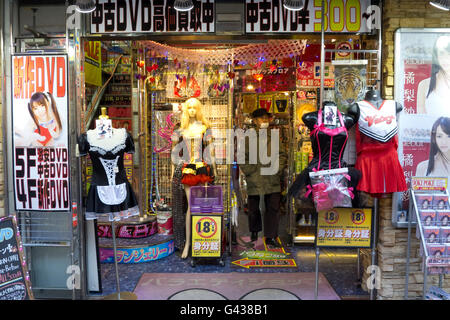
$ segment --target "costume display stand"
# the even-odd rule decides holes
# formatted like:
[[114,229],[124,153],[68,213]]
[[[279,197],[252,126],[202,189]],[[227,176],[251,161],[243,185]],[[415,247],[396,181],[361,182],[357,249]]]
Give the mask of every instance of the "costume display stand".
[[111,223],[116,280],[116,293],[106,296],[104,300],[136,300],[137,296],[133,293],[129,292],[120,292],[120,283],[117,258],[116,232],[115,223],[125,218],[139,214],[138,204],[132,188],[127,179],[123,162],[123,157],[125,152],[130,153],[134,153],[134,143],[129,133],[124,129],[114,129],[109,118],[106,114],[106,108],[101,108],[102,113],[96,123],[96,129],[89,130],[78,138],[78,151],[80,156],[89,155],[93,164],[93,175],[86,202],[86,206],[85,219],[90,220],[97,219],[101,217],[108,218]]
[[[397,115],[403,109],[402,105],[392,100],[386,100],[382,99],[378,90],[371,89],[366,92],[364,100],[357,102],[360,112],[356,133],[356,143],[357,157],[355,168],[361,171],[362,177],[357,186],[357,190],[365,192],[369,194],[373,197],[374,227],[374,233],[376,237],[379,199],[382,195],[407,190],[403,169],[400,164],[398,158],[397,149],[398,141],[396,136],[398,132]],[[371,262],[373,266],[376,262],[376,252],[372,249]],[[374,290],[370,291],[370,300],[374,299]]]
[[120,290],[120,280],[118,268],[117,255],[116,237],[115,232],[115,222],[114,219],[111,223],[112,232],[113,246],[113,252],[115,268],[116,280],[116,293],[111,294],[105,297],[104,300],[137,300],[137,296],[134,293],[126,291],[122,292]]
[[[378,205],[378,201],[374,201],[374,204],[372,212],[372,222],[373,220],[372,226],[373,226],[372,230],[372,234],[371,255],[371,266],[375,266],[376,253],[377,241],[377,235]],[[316,243],[315,254],[315,283],[314,300],[318,300],[319,276],[319,266],[320,248]],[[375,296],[375,286],[371,286],[370,291],[370,300],[374,300]],[[360,278],[359,269],[359,252],[360,248],[358,248],[358,264],[357,262],[358,268],[357,275],[358,279]]]
[[[439,295],[441,299],[448,299],[450,295],[442,290],[443,279],[443,275],[449,273],[450,267],[450,225],[448,221],[450,217],[449,194],[447,187],[447,178],[412,177],[411,183],[408,216],[408,235],[407,250],[406,273],[404,299],[408,300],[410,266],[411,236],[411,232],[413,220],[416,222],[416,237],[420,239],[420,251],[423,258],[422,266],[423,274],[423,299],[437,299],[433,296]],[[439,274],[439,289],[430,286],[430,291],[427,293],[427,280],[429,274]],[[421,187],[421,183],[416,182],[424,180],[433,180],[433,188],[425,187]]]
[[192,237],[191,249],[192,251],[191,266],[195,267],[198,261],[204,259],[217,261],[221,267],[225,265],[223,258],[223,242],[224,236],[223,227],[224,215],[222,195],[222,186],[192,186],[190,192],[190,201]]

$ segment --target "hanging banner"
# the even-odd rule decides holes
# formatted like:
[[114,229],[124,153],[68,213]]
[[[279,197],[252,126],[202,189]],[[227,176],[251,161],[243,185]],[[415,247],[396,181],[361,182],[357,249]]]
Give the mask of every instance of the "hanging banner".
[[166,33],[190,33],[194,32],[205,33],[211,33],[215,32],[215,5],[214,0],[193,0],[194,8],[188,11],[176,11],[173,6],[175,0],[96,0],[96,10],[91,13],[91,33],[130,33],[143,32]]
[[[408,187],[412,187],[411,182],[412,177],[450,177],[450,154],[448,146],[450,142],[450,110],[448,103],[450,96],[449,84],[446,75],[450,72],[450,68],[447,62],[450,51],[450,29],[428,29],[402,28],[397,31],[395,37],[395,90],[394,94],[395,100],[404,106],[399,121],[399,145],[398,149],[399,159],[404,171]],[[395,194],[393,201],[393,217],[406,216],[409,206],[409,191]]]
[[[292,11],[288,10],[283,7],[283,0],[246,0],[245,13],[246,33],[266,33],[321,32],[321,24],[322,0],[304,0],[304,10]],[[372,22],[366,19],[373,19],[372,14],[377,10],[369,10],[370,14],[366,13],[371,5],[371,0],[326,0],[325,7],[324,28],[325,32],[354,33],[361,33],[370,32],[369,26]]]
[[102,78],[102,68],[101,63],[102,59],[101,52],[101,41],[85,41],[85,65],[84,63],[85,70],[85,81],[86,83],[100,87],[103,85]]
[[68,110],[68,64],[67,55],[41,55],[19,54],[12,57],[12,98],[13,156],[13,166],[15,201],[16,210],[59,211],[70,211],[69,179]]
[[321,247],[340,247],[363,248],[370,248],[372,245],[372,209],[346,208],[335,208],[330,210],[323,210],[318,212],[316,246]]

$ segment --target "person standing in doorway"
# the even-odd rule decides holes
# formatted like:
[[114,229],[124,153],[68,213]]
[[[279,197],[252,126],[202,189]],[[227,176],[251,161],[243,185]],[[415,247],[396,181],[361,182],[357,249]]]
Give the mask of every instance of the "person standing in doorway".
[[[265,210],[264,215],[264,234],[266,245],[270,247],[281,247],[277,240],[280,212],[281,188],[281,175],[287,163],[287,157],[282,145],[279,140],[278,156],[270,154],[273,153],[271,139],[272,131],[269,127],[271,116],[264,107],[254,110],[251,115],[258,139],[257,147],[252,150],[258,149],[257,160],[255,164],[250,163],[249,151],[251,147],[249,144],[254,142],[246,143],[246,160],[245,164],[240,164],[241,169],[245,175],[247,184],[248,204],[248,223],[252,241],[258,240],[258,232],[262,231],[262,219],[259,205],[261,196],[264,197]],[[264,168],[270,167],[273,163],[263,164],[260,158],[262,154],[266,154],[271,159],[278,161],[278,170],[273,174],[264,174]],[[263,135],[263,130],[267,130],[267,136]],[[261,148],[266,148],[266,150],[259,150]]]

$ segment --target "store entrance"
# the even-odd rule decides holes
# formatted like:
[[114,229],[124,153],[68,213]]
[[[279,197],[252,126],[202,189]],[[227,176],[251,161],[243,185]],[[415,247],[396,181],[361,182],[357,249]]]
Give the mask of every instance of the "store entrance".
[[[130,291],[141,289],[143,284],[158,281],[150,275],[165,275],[169,282],[178,279],[188,288],[187,281],[191,273],[204,274],[218,273],[230,277],[222,283],[238,281],[234,275],[265,273],[269,282],[283,274],[286,286],[300,273],[307,277],[301,281],[313,281],[316,214],[311,201],[287,198],[287,190],[295,178],[313,158],[309,133],[302,120],[303,114],[318,110],[320,99],[320,36],[289,40],[227,41],[208,42],[192,41],[159,42],[148,40],[85,40],[85,108],[82,113],[80,127],[82,131],[96,128],[96,121],[102,113],[108,116],[114,128],[126,128],[133,138],[136,152],[124,155],[124,170],[139,202],[140,214],[117,223],[116,236],[121,290]],[[193,259],[194,237],[187,259],[182,258],[184,246],[179,245],[179,238],[186,239],[185,221],[179,222],[179,212],[186,212],[187,200],[182,184],[175,182],[177,166],[173,164],[174,135],[183,123],[183,106],[190,97],[200,102],[202,113],[209,125],[215,162],[213,186],[220,189],[221,215],[218,245],[220,259]],[[279,131],[279,152],[285,154],[285,163],[279,174],[279,190],[273,189],[279,196],[275,201],[262,196],[256,201],[250,176],[238,163],[236,143],[240,139],[239,132],[247,132],[256,125],[251,113],[261,108],[271,114],[269,127]],[[324,100],[337,100],[336,79],[331,61],[340,59],[367,60],[364,88],[351,87],[356,96],[367,87],[376,85],[379,55],[372,56],[378,43],[370,38],[349,35],[330,38],[326,41],[327,55],[325,59]],[[321,263],[328,287],[320,288],[329,299],[352,295],[366,296],[358,285],[361,253],[354,249],[329,249],[322,253]],[[88,264],[97,269],[99,285],[88,290],[93,296],[110,294],[116,289],[111,223],[98,218],[87,237]],[[271,227],[264,218],[272,201],[280,202],[277,210],[279,223],[275,237],[278,246],[267,245],[265,231]],[[259,209],[263,218],[255,239],[249,224],[249,198]],[[92,177],[92,164],[88,157],[82,159],[83,193],[87,195]],[[313,293],[314,287],[294,293],[292,297],[302,299]],[[341,269],[339,280],[333,273],[336,267]],[[272,187],[263,183],[260,194]],[[230,134],[234,134],[234,146],[230,147]],[[208,198],[207,191],[196,198]],[[167,293],[166,299],[176,297]],[[352,158],[352,149],[346,157]],[[150,294],[144,297],[154,299]]]

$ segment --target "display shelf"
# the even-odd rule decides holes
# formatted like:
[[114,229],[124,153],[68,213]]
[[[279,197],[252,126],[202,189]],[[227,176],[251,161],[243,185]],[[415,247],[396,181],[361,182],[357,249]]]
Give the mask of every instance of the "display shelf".
[[[445,177],[412,177],[411,182],[408,224],[408,238],[407,265],[409,266],[411,246],[411,236],[412,222],[415,217],[416,224],[416,236],[419,240],[420,244],[420,254],[423,259],[422,264],[423,278],[423,298],[425,299],[427,288],[427,276],[433,274],[439,276],[439,286],[442,287],[442,281],[444,274],[447,274],[450,267],[450,217],[449,194],[447,187],[449,180]],[[405,297],[408,296],[409,267],[407,266],[405,291]]]

